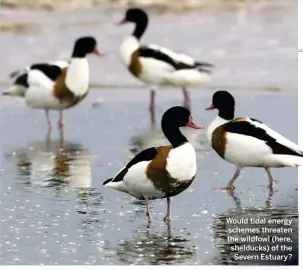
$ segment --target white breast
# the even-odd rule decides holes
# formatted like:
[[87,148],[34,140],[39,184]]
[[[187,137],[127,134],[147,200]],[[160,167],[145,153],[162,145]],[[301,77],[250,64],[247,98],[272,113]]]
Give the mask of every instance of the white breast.
[[129,66],[131,61],[131,55],[132,55],[134,51],[138,49],[140,45],[138,41],[135,37],[131,36],[127,36],[123,41],[120,47],[120,55],[123,62],[126,66]]
[[89,83],[89,69],[88,62],[86,58],[73,58],[67,70],[66,80],[66,84],[69,89],[70,90],[76,95],[82,96],[83,95],[88,91]]
[[216,117],[210,125],[207,130],[207,135],[208,141],[211,145],[212,138],[212,134],[215,129],[220,126],[228,122],[228,120],[226,120],[220,117],[221,116],[216,116]]
[[169,153],[167,160],[166,170],[170,174],[172,178],[182,181],[189,180],[193,178],[195,176],[197,167],[196,164],[196,154],[194,149],[192,145],[188,142],[176,148],[172,149]]

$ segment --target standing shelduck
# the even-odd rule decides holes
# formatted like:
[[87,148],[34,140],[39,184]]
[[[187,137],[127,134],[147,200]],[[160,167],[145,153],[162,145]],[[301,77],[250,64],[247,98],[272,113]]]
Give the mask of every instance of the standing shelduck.
[[49,63],[43,63],[33,64],[22,70],[14,72],[10,75],[14,80],[12,88],[7,92],[1,93],[4,95],[24,97],[27,105],[32,108],[44,109],[48,125],[50,131],[52,127],[49,115],[49,110],[56,110],[60,112],[59,124],[59,128],[63,128],[63,110],[74,106],[84,99],[88,93],[89,87],[89,69],[88,62],[86,58],[87,54],[92,53],[98,55],[102,55],[98,52],[96,39],[92,37],[82,37],[76,40],[71,58],[69,62],[65,61],[57,61]]
[[119,25],[130,22],[135,24],[135,28],[132,34],[124,39],[120,48],[120,54],[123,62],[127,67],[131,74],[151,87],[150,109],[153,114],[154,108],[155,90],[158,85],[167,85],[182,86],[184,97],[184,106],[188,108],[190,107],[190,101],[186,86],[191,85],[201,85],[210,80],[210,70],[211,64],[196,61],[191,57],[185,54],[177,53],[165,48],[154,45],[140,45],[140,39],[148,26],[148,15],[141,9],[135,8],[131,8],[126,11],[125,17],[119,24]]
[[194,179],[196,174],[196,154],[193,147],[179,129],[180,127],[187,126],[196,129],[202,128],[193,122],[192,116],[187,108],[177,106],[171,108],[164,113],[161,124],[163,132],[171,144],[166,146],[152,147],[144,150],[137,155],[123,168],[119,171],[115,177],[104,182],[103,185],[131,195],[140,200],[145,200],[148,220],[150,223],[152,220],[149,208],[149,200],[167,198],[167,213],[164,219],[166,221],[171,221],[171,197],[177,195],[182,192],[190,186]]
[[274,186],[275,181],[272,176],[270,168],[293,167],[303,166],[303,153],[297,145],[284,137],[258,120],[246,117],[234,118],[235,101],[232,95],[226,91],[217,91],[213,96],[212,105],[205,110],[218,109],[219,113],[218,115],[208,128],[207,133],[208,139],[213,148],[220,157],[236,166],[236,171],[232,178],[223,189],[234,189],[234,183],[240,174],[241,169],[245,167],[264,167],[268,175],[270,189]]

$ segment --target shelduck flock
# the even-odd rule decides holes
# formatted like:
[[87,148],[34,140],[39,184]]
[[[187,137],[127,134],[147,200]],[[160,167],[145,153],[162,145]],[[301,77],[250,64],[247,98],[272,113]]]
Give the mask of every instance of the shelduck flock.
[[[193,85],[202,85],[210,80],[213,64],[197,61],[188,55],[174,52],[166,48],[155,45],[141,45],[140,40],[148,25],[148,15],[142,9],[131,8],[126,11],[124,19],[118,24],[133,23],[135,26],[133,32],[123,40],[119,51],[123,63],[132,75],[149,86],[151,92],[149,109],[154,112],[156,90],[163,85],[179,86],[183,90],[184,99],[183,106],[175,106],[169,109],[163,114],[161,124],[162,130],[170,144],[146,149],[138,154],[113,177],[105,181],[103,185],[131,195],[140,200],[144,200],[146,204],[146,211],[148,222],[152,222],[149,200],[167,198],[167,213],[164,219],[168,223],[171,219],[171,197],[178,195],[189,187],[195,179],[197,168],[195,149],[181,132],[180,127],[188,127],[194,129],[204,128],[195,123],[190,111],[190,100],[187,87]],[[264,168],[267,173],[269,182],[269,188],[273,188],[275,183],[270,168],[291,167],[303,166],[303,152],[297,145],[281,135],[260,121],[249,117],[241,117],[235,118],[235,99],[228,91],[218,91],[213,94],[212,103],[206,110],[218,110],[218,114],[207,129],[207,137],[210,145],[221,158],[234,165],[236,169],[231,179],[223,189],[233,190],[235,181],[244,167],[257,167]],[[64,126],[63,117],[63,110],[76,106],[87,96],[89,89],[89,66],[86,58],[87,54],[103,55],[98,51],[97,40],[93,37],[80,37],[75,42],[70,60],[31,64],[23,69],[10,73],[13,81],[11,89],[1,94],[9,96],[18,96],[24,98],[28,107],[44,109],[49,131],[53,128],[49,116],[49,110],[55,110],[59,112],[58,126],[61,130]]]

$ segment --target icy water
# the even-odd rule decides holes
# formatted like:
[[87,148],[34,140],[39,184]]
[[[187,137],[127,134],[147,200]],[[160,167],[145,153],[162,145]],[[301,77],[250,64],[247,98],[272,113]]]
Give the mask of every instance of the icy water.
[[[0,98],[1,141],[0,222],[1,233],[0,250],[0,264],[240,264],[244,262],[233,261],[225,235],[224,218],[229,217],[240,217],[247,214],[260,217],[293,217],[295,229],[297,221],[297,170],[292,168],[274,169],[273,174],[278,183],[274,194],[269,194],[266,172],[261,169],[245,169],[236,183],[235,194],[229,194],[216,188],[228,182],[235,169],[216,155],[207,144],[205,131],[183,130],[197,151],[198,170],[196,179],[186,191],[173,199],[171,229],[162,221],[166,208],[165,200],[152,201],[152,213],[154,220],[150,229],[146,228],[145,205],[126,194],[102,187],[102,182],[113,176],[134,154],[147,147],[166,143],[159,126],[161,115],[169,107],[181,103],[181,91],[170,89],[157,93],[157,125],[151,125],[147,108],[149,94],[140,83],[131,78],[121,65],[115,52],[123,36],[129,32],[130,28],[117,28],[111,24],[121,18],[123,12],[106,13],[101,9],[87,10],[83,14],[79,12],[33,13],[0,11],[7,21],[41,20],[34,30],[23,33],[2,32],[0,56],[2,61],[0,68],[1,91],[7,86],[7,75],[10,71],[34,61],[54,58],[67,49],[76,37],[86,34],[93,34],[98,37],[101,49],[109,54],[102,59],[90,58],[93,86],[89,95],[81,104],[65,113],[66,128],[62,135],[55,128],[49,138],[46,133],[46,125],[43,112],[28,109],[20,99]],[[215,112],[207,112],[203,109],[210,105],[212,93],[219,88],[227,89],[235,95],[237,103],[236,115],[241,116],[250,116],[261,120],[293,141],[297,141],[297,107],[296,12],[295,5],[289,3],[284,9],[244,12],[173,14],[154,14],[144,41],[156,43],[189,52],[197,58],[216,64],[213,81],[204,87],[192,90],[192,114],[197,122],[207,127],[215,116]],[[55,125],[58,116],[54,112],[51,117]],[[72,23],[79,19],[93,23]]]

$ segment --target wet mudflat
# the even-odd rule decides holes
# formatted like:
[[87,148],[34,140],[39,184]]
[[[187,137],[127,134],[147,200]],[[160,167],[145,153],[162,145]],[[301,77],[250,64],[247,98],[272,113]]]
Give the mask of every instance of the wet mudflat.
[[[111,177],[137,152],[148,147],[167,143],[161,132],[159,124],[162,113],[171,106],[181,104],[181,91],[168,89],[157,94],[157,123],[152,126],[147,108],[149,95],[143,86],[130,77],[121,65],[115,52],[122,38],[131,28],[117,28],[111,24],[120,13],[105,15],[98,21],[97,10],[89,11],[84,15],[76,12],[68,17],[70,22],[78,18],[97,18],[97,22],[80,26],[72,24],[63,29],[58,22],[68,20],[64,12],[56,13],[56,22],[48,22],[46,14],[39,31],[20,34],[6,32],[0,34],[6,48],[0,52],[4,64],[0,66],[1,92],[6,88],[8,72],[31,62],[54,58],[69,47],[75,38],[84,34],[95,34],[100,40],[100,47],[109,52],[103,59],[90,58],[93,88],[87,98],[78,106],[65,113],[66,126],[63,135],[56,130],[57,113],[51,113],[55,129],[48,138],[43,111],[29,110],[20,99],[0,98],[1,145],[0,220],[1,233],[0,264],[226,264],[242,262],[233,262],[229,253],[224,227],[221,221],[230,216],[239,217],[248,214],[255,216],[292,216],[295,221],[297,214],[297,170],[292,168],[273,169],[274,176],[278,182],[275,194],[268,194],[266,173],[261,169],[245,169],[236,183],[236,191],[231,195],[217,189],[228,181],[234,172],[232,166],[219,158],[207,145],[205,131],[193,131],[184,129],[184,133],[197,150],[198,172],[195,180],[188,190],[173,199],[171,229],[162,221],[166,208],[165,200],[152,201],[153,222],[150,229],[146,228],[145,205],[126,194],[102,187],[102,182]],[[252,117],[263,121],[293,141],[297,141],[297,79],[295,15],[297,10],[288,6],[284,9],[258,13],[228,12],[220,14],[220,20],[216,20],[213,13],[192,13],[190,18],[185,14],[170,14],[156,15],[144,40],[189,52],[198,58],[214,63],[216,67],[213,82],[202,88],[192,89],[192,114],[197,122],[207,127],[215,116],[215,112],[207,112],[203,109],[210,104],[212,95],[215,90],[223,88],[233,92],[237,102],[236,115]],[[181,31],[174,31],[177,21]]]
[[[102,186],[102,182],[110,177],[138,151],[149,146],[167,143],[160,131],[158,122],[154,128],[149,123],[145,99],[141,102],[109,102],[97,107],[91,107],[92,103],[102,95],[112,95],[112,90],[102,92],[92,91],[82,105],[66,113],[66,128],[62,142],[59,134],[55,129],[50,139],[46,137],[45,123],[42,112],[31,110],[22,105],[8,104],[1,110],[1,239],[1,262],[8,264],[116,264],[134,263],[147,264],[198,264],[227,262],[224,240],[224,228],[217,222],[229,216],[242,216],[249,213],[259,216],[297,215],[297,169],[275,169],[274,176],[279,181],[276,191],[268,202],[269,193],[265,171],[258,169],[246,169],[238,181],[234,198],[216,188],[227,182],[233,173],[233,167],[220,159],[206,144],[205,131],[183,130],[197,150],[198,170],[197,177],[188,190],[173,199],[173,218],[170,233],[162,220],[166,209],[165,199],[152,202],[152,212],[154,219],[150,231],[146,229],[145,205],[133,198]],[[235,92],[238,103],[237,114],[242,115],[246,113],[267,123],[290,138],[296,140],[296,97],[285,93],[275,94],[244,94]],[[207,125],[215,115],[203,111],[210,101],[208,93],[196,97],[193,103],[193,114],[197,122]],[[158,106],[158,119],[163,110],[179,102],[179,95],[169,92],[161,94],[162,100]],[[117,96],[123,95],[123,91],[116,91]],[[287,115],[280,107],[287,107]],[[267,106],[276,114],[268,113]]]

